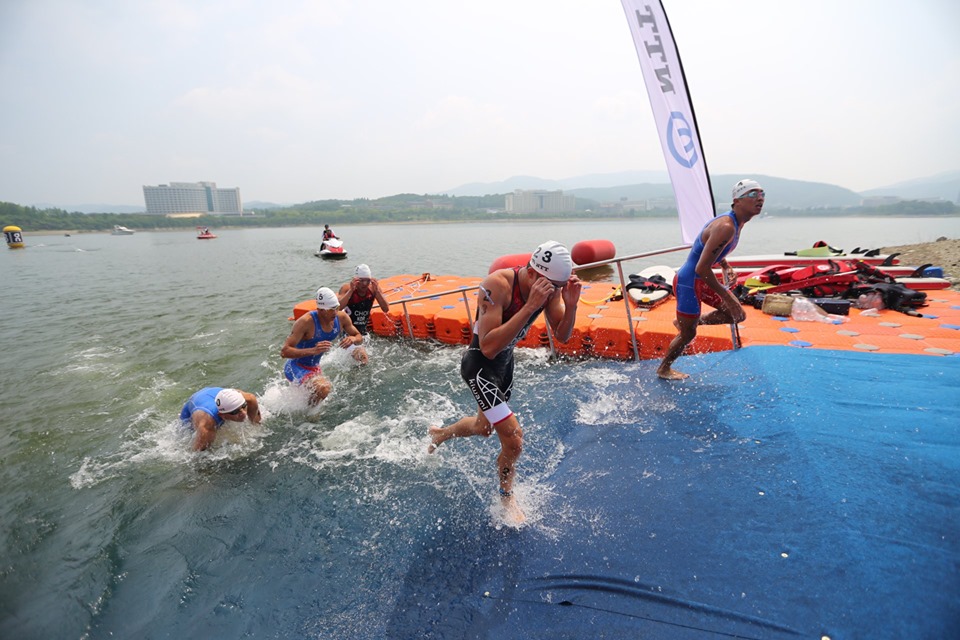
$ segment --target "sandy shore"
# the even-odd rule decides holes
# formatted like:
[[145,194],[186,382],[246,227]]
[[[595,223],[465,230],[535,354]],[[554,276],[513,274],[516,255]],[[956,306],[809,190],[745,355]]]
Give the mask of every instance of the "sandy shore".
[[949,239],[942,237],[936,241],[917,244],[883,247],[881,251],[885,253],[899,253],[900,264],[915,265],[931,264],[944,268],[944,277],[952,281],[952,288],[960,291],[960,239]]

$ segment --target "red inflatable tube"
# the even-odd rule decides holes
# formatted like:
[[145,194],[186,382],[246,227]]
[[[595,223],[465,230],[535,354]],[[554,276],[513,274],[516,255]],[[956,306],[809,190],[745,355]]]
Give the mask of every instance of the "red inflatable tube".
[[532,253],[522,253],[520,254],[513,254],[501,256],[494,260],[487,273],[491,273],[496,270],[504,268],[512,268],[520,266],[525,266],[529,263]]
[[583,265],[614,258],[616,254],[616,250],[614,245],[611,241],[603,239],[596,239],[592,240],[585,240],[577,242],[573,247],[571,251],[571,258],[576,265]]

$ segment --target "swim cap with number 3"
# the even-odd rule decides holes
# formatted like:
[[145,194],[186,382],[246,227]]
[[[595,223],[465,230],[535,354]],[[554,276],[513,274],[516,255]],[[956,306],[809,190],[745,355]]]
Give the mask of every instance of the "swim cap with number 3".
[[555,241],[548,241],[537,247],[530,260],[529,265],[550,280],[558,283],[567,281],[572,273],[572,260],[569,252],[565,246]]

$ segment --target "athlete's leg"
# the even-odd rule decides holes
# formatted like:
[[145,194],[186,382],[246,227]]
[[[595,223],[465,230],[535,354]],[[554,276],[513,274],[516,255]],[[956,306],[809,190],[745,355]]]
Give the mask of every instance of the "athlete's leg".
[[695,316],[690,316],[678,314],[675,324],[678,328],[678,334],[670,343],[666,354],[657,370],[657,375],[663,379],[678,380],[690,377],[686,374],[672,369],[672,365],[681,354],[686,346],[692,342],[696,335],[699,318]]
[[523,444],[523,433],[515,414],[511,414],[508,418],[494,425],[501,444],[501,452],[498,457],[498,476],[502,495],[512,493],[512,488],[515,471],[515,465],[522,452]]
[[746,314],[741,305],[737,302],[733,305],[728,297],[722,296],[713,290],[702,280],[697,280],[696,285],[696,292],[700,301],[714,308],[715,310],[700,317],[699,324],[704,325],[730,324],[736,322],[743,322],[746,318]]
[[515,413],[493,426],[501,442],[501,451],[497,459],[497,467],[501,502],[506,512],[506,519],[512,524],[520,524],[525,520],[525,516],[517,504],[513,492],[513,483],[515,476],[515,466],[523,448],[523,434]]
[[320,373],[310,376],[306,382],[311,386],[311,395],[309,403],[313,405],[318,403],[326,398],[332,390],[332,383]]
[[433,453],[440,444],[453,437],[466,437],[479,435],[485,437],[489,437],[493,431],[491,425],[479,408],[476,415],[464,417],[448,427],[431,426],[427,429],[431,439],[431,443],[428,447],[428,453]]
[[732,311],[728,307],[724,308],[719,308],[701,317],[699,324],[706,325],[729,324],[736,322],[742,322],[746,319],[746,315],[741,305],[736,310]]
[[361,346],[358,345],[354,348],[349,351],[356,362],[361,365],[364,365],[368,363],[368,355],[365,349]]

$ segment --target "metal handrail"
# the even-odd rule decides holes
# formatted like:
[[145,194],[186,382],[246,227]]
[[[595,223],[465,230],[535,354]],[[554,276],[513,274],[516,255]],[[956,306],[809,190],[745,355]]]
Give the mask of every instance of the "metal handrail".
[[[611,264],[616,264],[622,293],[625,291],[626,283],[623,272],[622,263],[630,261],[689,249],[691,245],[680,245],[673,247],[608,259],[574,267],[573,272],[581,271]],[[467,319],[469,324],[472,313],[466,293],[478,289],[478,286],[468,286],[440,292],[435,292],[394,301],[393,304],[399,302],[403,309],[404,318],[408,336],[413,337],[412,326],[407,304],[422,300],[457,294],[461,294],[467,313]],[[631,310],[628,296],[624,294],[623,299],[627,315],[628,329],[634,354],[635,360],[639,361],[639,351],[634,330]],[[549,323],[546,324],[551,354],[556,355],[552,334]]]

